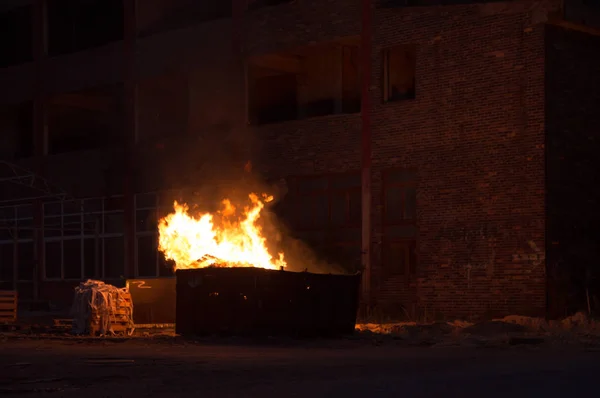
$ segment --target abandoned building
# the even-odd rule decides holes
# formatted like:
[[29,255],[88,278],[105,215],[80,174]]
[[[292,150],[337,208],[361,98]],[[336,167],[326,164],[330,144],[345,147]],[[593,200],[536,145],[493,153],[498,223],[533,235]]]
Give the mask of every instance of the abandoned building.
[[62,306],[71,302],[73,285],[90,276],[117,284],[120,278],[169,276],[173,273],[157,250],[156,218],[171,207],[175,193],[219,183],[219,169],[235,184],[235,172],[250,162],[253,172],[266,182],[284,180],[287,187],[279,211],[292,233],[312,246],[318,254],[363,272],[362,299],[374,315],[428,319],[516,314],[558,316],[581,305],[581,290],[571,295],[571,286],[581,282],[597,257],[596,247],[597,189],[592,185],[599,145],[600,105],[600,7],[587,0],[329,0],[211,0],[3,0],[0,5],[0,150],[1,170],[0,289],[18,289],[20,300]]

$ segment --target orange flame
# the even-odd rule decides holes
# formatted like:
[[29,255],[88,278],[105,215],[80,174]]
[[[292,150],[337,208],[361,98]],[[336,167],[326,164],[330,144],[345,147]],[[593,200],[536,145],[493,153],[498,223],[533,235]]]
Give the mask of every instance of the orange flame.
[[279,253],[277,258],[273,258],[266,246],[266,238],[262,236],[261,228],[255,224],[259,218],[265,202],[270,202],[274,198],[263,193],[261,201],[257,195],[253,193],[249,195],[251,206],[245,207],[242,214],[238,215],[236,207],[228,199],[222,200],[222,209],[215,215],[208,213],[191,215],[187,205],[174,202],[174,212],[159,220],[159,250],[163,252],[166,258],[174,261],[176,269],[201,268],[210,266],[235,267],[252,267],[272,269],[279,269],[287,265],[283,253]]

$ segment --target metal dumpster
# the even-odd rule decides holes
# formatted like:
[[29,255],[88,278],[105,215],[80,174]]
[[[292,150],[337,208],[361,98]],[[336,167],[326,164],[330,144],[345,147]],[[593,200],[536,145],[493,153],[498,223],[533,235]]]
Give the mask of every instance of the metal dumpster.
[[331,336],[349,334],[354,331],[358,307],[361,274],[349,275],[316,274],[305,272],[294,272],[271,270],[256,268],[210,268],[180,270],[176,271],[176,332],[182,335],[228,334],[233,335],[252,335]]
[[175,277],[163,277],[161,278],[133,279],[126,280],[126,283],[131,295],[134,307],[133,312],[133,317],[134,323],[138,325],[161,324],[175,324],[176,290],[176,281]]

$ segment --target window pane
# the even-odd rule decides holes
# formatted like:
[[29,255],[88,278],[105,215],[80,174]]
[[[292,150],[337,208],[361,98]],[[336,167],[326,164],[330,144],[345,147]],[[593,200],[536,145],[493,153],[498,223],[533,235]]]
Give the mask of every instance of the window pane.
[[401,188],[397,187],[385,187],[384,203],[385,221],[387,223],[392,223],[401,222],[403,214],[402,207],[402,193]]
[[81,274],[81,239],[71,239],[69,240],[63,240],[63,251],[64,267],[65,273],[64,275],[65,279],[81,279],[82,275]]
[[136,231],[140,232],[149,231],[156,231],[158,227],[157,224],[156,209],[148,209],[146,210],[138,210],[136,213]]
[[2,244],[0,247],[0,280],[5,281],[12,281],[14,273],[14,265],[13,261],[14,257],[14,248],[13,244]]
[[124,275],[124,237],[116,237],[114,238],[104,238],[104,278],[118,278]]
[[84,278],[95,278],[99,276],[96,273],[96,264],[98,264],[96,244],[100,245],[101,241],[100,240],[92,239],[84,239]]
[[33,280],[34,270],[34,246],[33,242],[22,242],[18,244],[18,280]]
[[45,217],[44,222],[44,237],[57,237],[61,236],[61,216],[54,216],[52,217]]
[[63,217],[63,232],[64,236],[81,236],[81,215],[70,215]]
[[156,266],[157,264],[157,243],[156,236],[148,236],[138,237],[137,242],[137,254],[138,276],[143,277],[152,277],[157,276]]
[[388,272],[394,275],[404,275],[406,268],[406,247],[405,243],[392,243],[387,245],[384,249],[384,266]]
[[348,193],[344,192],[337,192],[332,195],[331,208],[331,222],[332,226],[338,227],[342,226],[347,225],[348,221],[349,206],[348,199]]
[[173,261],[167,261],[164,256],[161,252],[158,252],[159,270],[159,275],[162,276],[172,276],[175,274],[174,269],[175,265]]
[[113,213],[105,214],[104,219],[104,233],[122,233],[124,225],[123,226],[124,220],[123,213],[121,212],[119,213]]
[[50,279],[57,278],[61,278],[61,241],[55,242],[45,242],[45,274],[46,278]]
[[405,213],[404,215],[406,220],[416,220],[416,189],[413,187],[407,187],[405,190]]

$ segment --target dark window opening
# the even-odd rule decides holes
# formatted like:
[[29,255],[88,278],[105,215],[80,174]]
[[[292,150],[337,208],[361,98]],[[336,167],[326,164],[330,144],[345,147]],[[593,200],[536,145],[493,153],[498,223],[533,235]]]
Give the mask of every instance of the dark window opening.
[[387,49],[383,51],[383,97],[384,102],[398,101],[403,100],[414,99],[416,95],[416,46],[403,45]]
[[158,254],[159,258],[159,276],[164,277],[173,276],[175,273],[175,263],[171,260],[166,260],[163,253],[159,252]]
[[0,14],[0,26],[2,30],[0,37],[0,68],[21,64],[33,60],[32,35],[32,6],[24,6],[9,10]]
[[[250,91],[252,99],[249,102],[250,123],[254,124],[267,124],[296,119],[298,113],[297,90],[296,74],[283,73],[266,76],[258,77],[251,82]],[[257,69],[255,73],[261,73]]]
[[97,246],[100,244],[100,240],[90,238],[88,239],[84,239],[83,247],[84,251],[84,278],[95,278],[99,276],[97,270],[97,266],[99,263]]
[[104,238],[104,278],[119,278],[125,274],[124,259],[124,237],[116,237],[112,238]]
[[157,276],[157,241],[155,235],[148,236],[142,236],[137,238],[137,253],[138,275],[140,277],[153,277]]
[[0,145],[0,156],[5,159],[22,158],[32,157],[34,150],[33,123],[33,105],[31,100],[23,103],[17,104],[4,105],[0,107],[0,138],[2,145]]
[[45,245],[44,255],[45,259],[44,263],[45,267],[45,277],[49,279],[58,279],[62,278],[62,273],[61,269],[62,265],[62,253],[61,244],[60,240],[55,242],[46,242]]
[[35,267],[35,256],[34,249],[35,247],[33,242],[18,242],[18,280],[23,281],[32,281],[33,279]]
[[124,27],[124,8],[122,0],[49,0],[47,6],[48,30],[48,51],[50,56],[62,55],[100,46],[123,39]]
[[416,244],[415,240],[402,241],[388,242],[384,244],[382,256],[383,258],[383,266],[386,274],[390,276],[404,276],[415,275],[417,270],[416,257]]
[[123,97],[122,85],[114,85],[72,93],[58,94],[49,101],[48,112],[48,122],[49,154],[55,154],[76,151],[98,149],[118,146],[122,145],[124,126]]
[[14,275],[14,243],[4,243],[0,245],[0,281],[8,281],[12,283]]
[[248,7],[247,7],[249,11],[252,11],[264,8],[283,4],[292,2],[292,0],[249,0],[248,3]]
[[248,83],[249,123],[254,124],[264,124],[337,114],[356,113],[360,111],[360,87],[358,55],[358,47],[339,44],[328,44],[316,48],[300,49],[284,54],[270,54],[253,58],[248,67]]
[[64,279],[82,279],[82,256],[81,245],[82,243],[80,239],[69,239],[63,241],[63,251],[64,273]]

